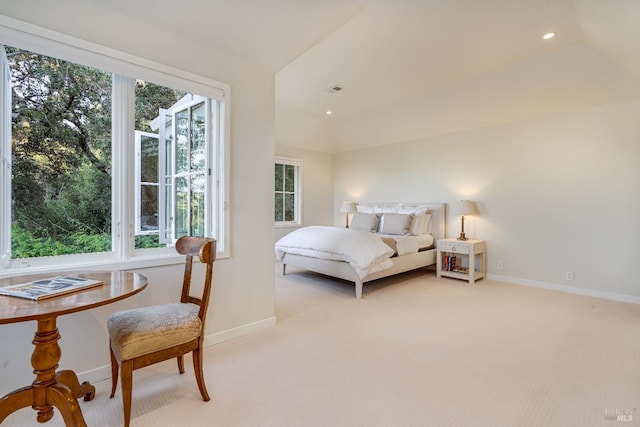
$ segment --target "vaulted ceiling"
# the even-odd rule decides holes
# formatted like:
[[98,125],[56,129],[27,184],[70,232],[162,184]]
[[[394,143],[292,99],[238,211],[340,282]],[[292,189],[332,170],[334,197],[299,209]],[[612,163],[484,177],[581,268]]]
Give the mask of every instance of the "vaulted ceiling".
[[[110,0],[57,0],[55,8],[70,11],[66,17],[35,23],[64,33],[65,19],[74,20],[74,26],[85,25],[87,32],[113,31],[94,18],[102,15],[140,29],[141,36],[163,31],[197,46],[223,50],[273,70],[276,81],[276,117],[277,143],[331,152],[358,149],[511,122],[640,96],[640,2],[636,0],[213,0],[150,1]],[[42,3],[35,0],[23,0],[3,3],[0,13],[20,19]],[[344,88],[334,94],[326,90],[336,84]],[[541,39],[546,32],[558,33],[552,40]],[[80,16],[94,17],[77,23]]]
[[[340,151],[411,140],[537,117],[587,106],[602,104],[640,96],[640,1],[565,0],[504,0],[388,1],[367,1],[360,12],[320,42],[279,71],[277,75],[278,130],[279,142],[288,145],[307,144],[326,151]],[[325,89],[337,84],[345,89],[331,94]],[[556,31],[556,37],[544,41],[542,35]],[[319,119],[329,109],[333,115]]]

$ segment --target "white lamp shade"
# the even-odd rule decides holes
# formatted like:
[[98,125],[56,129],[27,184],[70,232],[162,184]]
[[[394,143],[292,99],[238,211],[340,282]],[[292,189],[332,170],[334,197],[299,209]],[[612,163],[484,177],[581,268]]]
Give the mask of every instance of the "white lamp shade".
[[340,208],[340,212],[343,213],[355,213],[356,211],[356,203],[354,202],[343,202]]
[[478,213],[478,210],[474,202],[469,200],[461,200],[453,202],[451,207],[453,215],[473,215]]

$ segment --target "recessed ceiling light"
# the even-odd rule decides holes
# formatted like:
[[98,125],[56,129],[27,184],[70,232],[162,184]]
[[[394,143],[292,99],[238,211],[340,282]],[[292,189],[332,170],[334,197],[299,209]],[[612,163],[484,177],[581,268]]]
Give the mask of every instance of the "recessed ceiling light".
[[332,111],[331,110],[327,110],[326,113],[326,115],[331,115],[332,113]]
[[555,32],[548,32],[550,33],[546,33],[543,37],[543,39],[547,40],[552,38],[556,36],[557,33]]

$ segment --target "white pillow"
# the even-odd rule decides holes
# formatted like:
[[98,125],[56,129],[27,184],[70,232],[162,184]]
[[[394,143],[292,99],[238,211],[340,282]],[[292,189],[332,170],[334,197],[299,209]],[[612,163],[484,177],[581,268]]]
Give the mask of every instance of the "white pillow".
[[380,221],[380,226],[379,233],[384,234],[397,235],[401,235],[410,234],[409,228],[411,223],[411,215],[402,214],[384,213]]
[[427,211],[429,206],[427,205],[416,206],[410,207],[402,205],[398,210],[397,213],[404,214],[425,214]]
[[412,217],[409,229],[411,235],[418,235],[429,234],[430,232],[431,214],[416,214],[411,216]]
[[374,214],[356,212],[353,216],[350,226],[351,229],[362,230],[376,232],[378,228],[379,220],[380,220],[378,216]]
[[384,205],[376,205],[373,207],[374,211],[374,213],[379,214],[393,213],[397,213],[401,206],[400,204],[394,204],[388,205],[382,204]]
[[374,214],[374,208],[371,206],[367,206],[359,205],[359,203],[356,207],[356,211],[359,212],[369,214]]

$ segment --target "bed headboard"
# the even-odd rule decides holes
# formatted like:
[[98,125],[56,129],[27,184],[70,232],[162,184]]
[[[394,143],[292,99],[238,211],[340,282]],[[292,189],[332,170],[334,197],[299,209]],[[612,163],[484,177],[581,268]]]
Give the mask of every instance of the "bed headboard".
[[427,202],[377,203],[358,202],[358,206],[367,206],[381,212],[386,210],[391,211],[395,209],[401,208],[405,209],[422,207],[427,206],[426,212],[431,214],[431,233],[436,240],[441,239],[446,237],[446,218],[445,203]]

